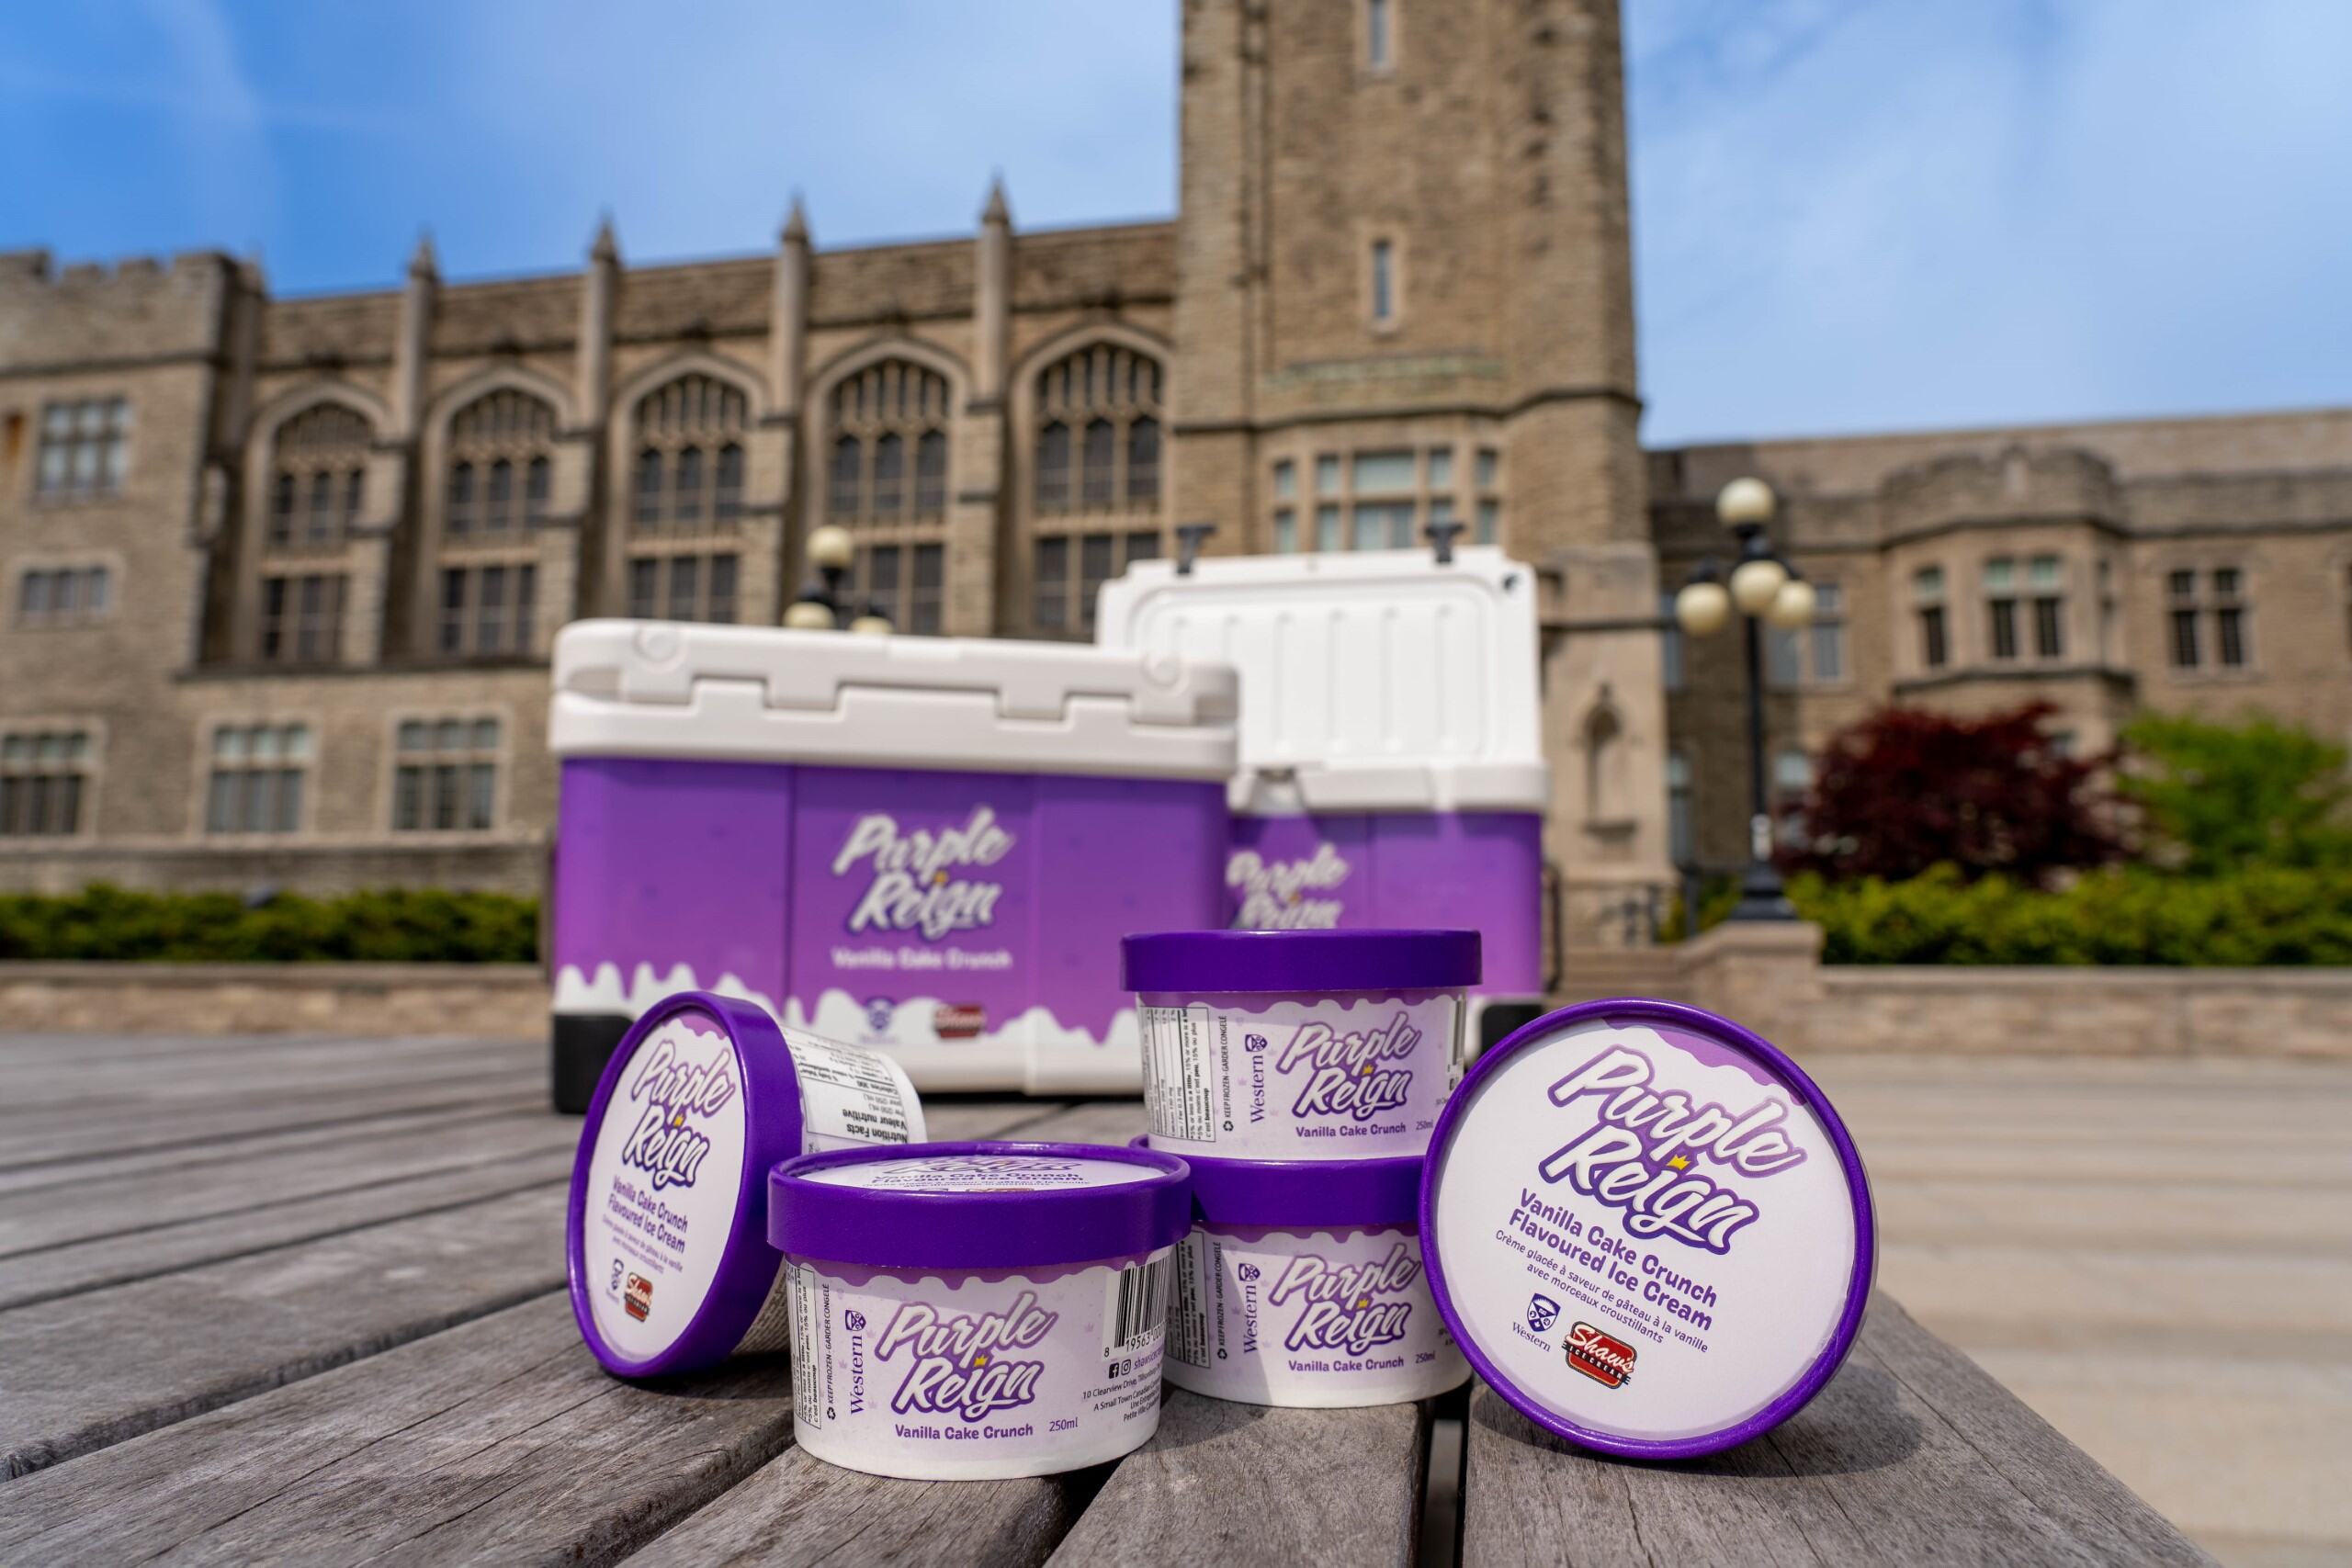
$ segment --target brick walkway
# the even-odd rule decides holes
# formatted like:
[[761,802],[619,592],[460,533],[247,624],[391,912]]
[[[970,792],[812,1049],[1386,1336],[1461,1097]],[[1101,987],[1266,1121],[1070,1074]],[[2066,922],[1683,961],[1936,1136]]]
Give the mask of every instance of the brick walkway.
[[2352,1495],[2342,1469],[2352,1440],[2352,1065],[2208,1060],[1895,1059],[1819,1055],[1809,1062],[1849,1119],[1870,1165],[1887,1242],[1878,1282],[1928,1327],[1960,1348],[2225,1562],[2267,1568],[2352,1559]]

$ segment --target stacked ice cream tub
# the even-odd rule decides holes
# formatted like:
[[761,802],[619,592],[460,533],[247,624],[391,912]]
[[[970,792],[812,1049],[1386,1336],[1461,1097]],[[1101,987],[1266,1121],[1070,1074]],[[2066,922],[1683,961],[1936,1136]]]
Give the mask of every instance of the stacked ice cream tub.
[[1480,935],[1469,931],[1180,931],[1131,936],[1122,944],[1125,980],[1140,1002],[1148,1130],[1137,1146],[1183,1156],[1193,1171],[1193,1223],[1177,1249],[1165,1347],[1166,1378],[1176,1386],[1213,1397],[1275,1406],[1345,1406],[1417,1401],[1461,1384],[1469,1367],[1431,1299],[1417,1215],[1425,1153],[1458,1070],[1466,991],[1480,979]]

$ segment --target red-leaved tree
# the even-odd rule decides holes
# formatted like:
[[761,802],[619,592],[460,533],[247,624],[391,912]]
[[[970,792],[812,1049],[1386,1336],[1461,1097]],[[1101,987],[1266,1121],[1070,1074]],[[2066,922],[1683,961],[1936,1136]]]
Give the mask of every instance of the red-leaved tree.
[[1815,784],[1802,801],[1792,804],[1781,857],[1783,871],[1815,871],[1830,878],[1905,879],[1939,863],[1951,863],[1972,877],[1997,872],[2035,886],[2046,886],[2055,872],[2106,864],[2126,855],[2113,803],[2102,785],[2105,762],[2064,755],[2042,728],[2050,705],[2035,704],[1973,719],[1904,708],[1884,708],[1834,736],[1816,762]]

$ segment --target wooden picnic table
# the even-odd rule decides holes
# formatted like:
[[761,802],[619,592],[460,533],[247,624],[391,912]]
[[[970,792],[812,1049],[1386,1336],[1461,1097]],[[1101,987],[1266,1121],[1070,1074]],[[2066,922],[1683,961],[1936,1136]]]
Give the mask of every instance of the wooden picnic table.
[[[579,1340],[563,1288],[563,1200],[579,1122],[547,1111],[543,1049],[526,1042],[0,1037],[0,1561],[472,1561],[587,1562],[1347,1563],[1464,1562],[2208,1562],[2207,1557],[2108,1473],[1882,1294],[1849,1364],[1807,1411],[1767,1437],[1706,1461],[1642,1466],[1582,1454],[1540,1435],[1485,1388],[1423,1404],[1347,1411],[1266,1410],[1170,1392],[1158,1438],[1125,1461],[1056,1479],[931,1483],[876,1479],[820,1463],[794,1447],[788,1364],[779,1355],[651,1386],[605,1377]],[[1141,1127],[1140,1103],[930,1098],[933,1134],[1122,1140]]]

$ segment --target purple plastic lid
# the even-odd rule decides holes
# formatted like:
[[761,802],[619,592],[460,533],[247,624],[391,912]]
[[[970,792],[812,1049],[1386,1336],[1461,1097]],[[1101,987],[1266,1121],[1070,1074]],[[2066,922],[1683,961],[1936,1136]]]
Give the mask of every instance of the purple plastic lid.
[[1349,930],[1345,931],[1189,931],[1129,935],[1121,942],[1125,988],[1138,992],[1318,992],[1466,987],[1477,984],[1481,977],[1480,933],[1464,930]]
[[[1413,1226],[1418,1221],[1418,1201],[1423,1160],[1416,1156],[1351,1161],[1331,1160],[1304,1161],[1240,1160],[1190,1155],[1194,1212],[1201,1221],[1216,1225],[1292,1229],[1341,1226]],[[1134,1139],[1130,1147],[1148,1148],[1148,1134]]]
[[[760,1314],[775,1281],[782,1258],[765,1237],[763,1179],[776,1161],[799,1152],[803,1133],[803,1113],[796,1067],[780,1028],[764,1010],[750,1002],[691,990],[665,998],[640,1016],[616,1046],[590,1103],[573,1168],[567,1208],[567,1272],[575,1318],[591,1349],[606,1371],[622,1377],[650,1377],[687,1371],[718,1363],[732,1352]],[[731,1201],[732,1210],[708,1284],[674,1337],[653,1353],[631,1356],[598,1327],[591,1297],[597,1285],[588,1278],[584,1218],[594,1158],[608,1109],[639,1047],[685,1014],[698,1013],[719,1025],[737,1065],[743,1157],[732,1190],[714,1190],[707,1202]],[[695,1180],[660,1186],[660,1201],[683,1203]],[[614,1112],[634,1119],[639,1108],[625,1103]]]
[[1017,1269],[1090,1262],[1141,1255],[1176,1243],[1191,1226],[1191,1179],[1187,1161],[1167,1153],[1125,1146],[1023,1142],[960,1142],[839,1150],[790,1159],[769,1172],[767,1236],[773,1247],[792,1257],[886,1269]]
[[[1845,1126],[1815,1083],[1783,1053],[1738,1024],[1687,1004],[1617,998],[1556,1010],[1516,1031],[1481,1057],[1453,1093],[1433,1131],[1418,1208],[1428,1277],[1439,1311],[1479,1375],[1533,1424],[1570,1442],[1630,1458],[1682,1459],[1732,1448],[1787,1420],[1828,1382],[1853,1347],[1875,1274],[1874,1212],[1864,1168]],[[1641,1180],[1611,1181],[1639,1162]]]

